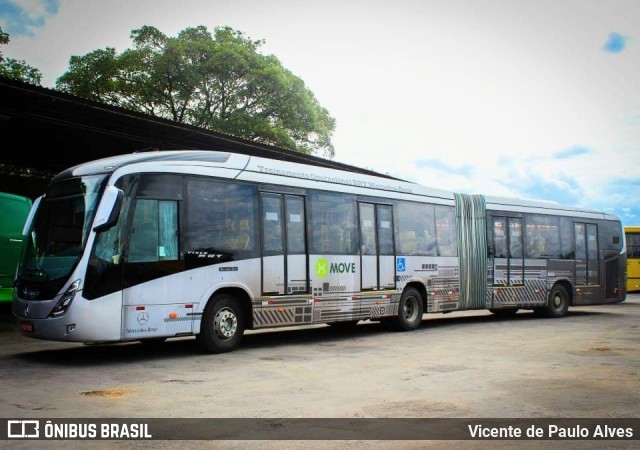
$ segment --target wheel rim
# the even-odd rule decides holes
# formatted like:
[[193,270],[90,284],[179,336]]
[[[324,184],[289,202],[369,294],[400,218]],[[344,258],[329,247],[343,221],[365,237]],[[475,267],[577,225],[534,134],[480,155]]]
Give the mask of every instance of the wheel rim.
[[554,308],[557,309],[562,309],[564,301],[564,300],[563,296],[559,293],[557,291],[553,297],[552,303]]
[[406,320],[410,322],[416,320],[418,313],[419,308],[418,307],[418,300],[415,296],[410,296],[406,298],[403,304],[403,315]]
[[214,330],[217,336],[222,339],[227,340],[234,336],[237,330],[238,325],[238,321],[236,316],[233,310],[229,308],[221,308],[217,313],[214,319]]

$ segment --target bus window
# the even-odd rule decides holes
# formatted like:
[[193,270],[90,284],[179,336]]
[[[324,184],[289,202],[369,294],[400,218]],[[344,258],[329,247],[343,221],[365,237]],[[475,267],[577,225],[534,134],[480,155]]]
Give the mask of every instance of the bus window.
[[640,233],[637,234],[629,232],[626,234],[627,256],[629,258],[640,258]]
[[439,256],[456,256],[457,254],[456,241],[455,211],[453,207],[437,206],[435,208],[436,226],[436,234],[438,253]]
[[586,224],[587,244],[587,265],[588,269],[587,276],[587,283],[591,285],[595,285],[599,284],[599,277],[598,260],[599,256],[598,247],[598,242],[597,225],[591,224]]
[[528,258],[558,258],[560,251],[559,218],[542,215],[526,215],[526,254]]
[[433,256],[437,256],[434,205],[405,202],[399,202],[396,217],[398,250],[399,254],[408,255]]
[[136,185],[136,176],[125,176],[117,181],[116,186],[124,191],[125,195],[118,220],[115,226],[97,233],[91,253],[87,269],[87,276],[84,289],[84,295],[90,300],[122,289],[122,254],[123,246],[126,241],[125,231],[127,226],[130,207],[133,202],[132,192]]
[[622,228],[619,223],[611,221],[604,221],[599,224],[598,229],[598,236],[600,244],[599,247],[601,252],[600,256],[607,260],[613,258],[617,258],[622,251],[623,240],[622,236],[623,232]]
[[304,223],[305,223],[304,206],[303,197],[285,196],[286,211],[287,249],[287,254],[306,254]]
[[506,226],[506,218],[502,217],[498,218],[493,218],[493,231],[494,253],[494,258],[506,258],[507,256]]
[[165,260],[178,260],[178,203],[174,201],[167,201],[144,199],[138,199],[134,214],[128,258],[129,263],[158,261]]
[[575,249],[574,228],[572,219],[564,217],[560,217],[560,257],[563,259],[575,259]]
[[221,259],[191,257],[191,254],[209,253],[216,254],[224,254],[226,259],[238,260],[257,256],[259,249],[256,224],[257,202],[255,189],[250,185],[223,182],[201,178],[192,178],[187,181],[187,198],[184,239],[185,252],[188,257],[187,266],[218,263]]
[[582,260],[586,259],[586,247],[585,228],[584,224],[576,223],[575,226],[575,237],[576,259]]
[[356,225],[356,203],[354,197],[335,194],[315,193],[310,195],[311,243],[311,252],[318,254],[358,254],[359,246]]
[[392,215],[392,207],[385,205],[376,205],[378,225],[377,223],[379,254],[382,255],[394,255],[394,251]]
[[523,258],[522,237],[522,223],[521,219],[515,218],[509,218],[509,254],[510,258]]
[[263,231],[263,248],[265,256],[283,254],[284,250],[283,245],[283,228],[282,211],[281,196],[276,194],[262,194],[262,203],[263,215],[262,219]]

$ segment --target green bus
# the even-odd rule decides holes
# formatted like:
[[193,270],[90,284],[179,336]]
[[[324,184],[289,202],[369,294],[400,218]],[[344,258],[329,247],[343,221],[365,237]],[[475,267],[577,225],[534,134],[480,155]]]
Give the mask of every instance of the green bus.
[[23,245],[23,239],[22,230],[27,217],[31,208],[32,203],[29,198],[11,194],[0,192],[0,302],[8,302],[12,301],[13,281],[16,272],[16,268],[21,256]]

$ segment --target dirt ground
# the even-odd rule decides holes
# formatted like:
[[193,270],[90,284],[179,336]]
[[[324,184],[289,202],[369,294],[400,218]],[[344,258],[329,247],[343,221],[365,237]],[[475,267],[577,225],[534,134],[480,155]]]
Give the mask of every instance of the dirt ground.
[[[632,294],[624,302],[616,305],[571,308],[568,316],[561,319],[538,319],[525,310],[512,319],[496,319],[488,311],[426,316],[419,330],[407,333],[392,332],[375,323],[364,322],[352,330],[340,331],[325,325],[247,333],[240,349],[228,354],[206,355],[197,352],[193,337],[172,340],[153,348],[138,343],[92,346],[31,340],[15,334],[5,307],[0,324],[0,407],[4,418],[372,418],[544,418],[559,417],[640,418],[640,294]],[[633,442],[613,441],[394,441],[192,441],[187,444],[175,441],[36,442],[9,442],[10,448],[178,448],[498,448],[634,448]]]

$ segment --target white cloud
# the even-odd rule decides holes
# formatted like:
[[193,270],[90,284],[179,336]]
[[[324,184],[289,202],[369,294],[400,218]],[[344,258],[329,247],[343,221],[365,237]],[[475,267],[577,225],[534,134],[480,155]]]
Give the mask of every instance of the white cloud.
[[[640,160],[640,33],[640,4],[635,0],[604,2],[597,0],[546,0],[526,2],[444,0],[350,1],[299,2],[294,0],[172,1],[87,0],[62,2],[60,10],[34,38],[13,39],[5,54],[24,59],[42,70],[49,85],[65,70],[69,56],[108,46],[121,50],[129,46],[129,31],[147,23],[171,35],[190,25],[231,26],[255,38],[266,38],[265,52],[275,54],[292,72],[301,77],[338,122],[334,140],[337,160],[440,188],[497,195],[554,195],[585,206],[629,207]],[[624,51],[615,54],[601,51],[610,33],[626,36]],[[578,146],[590,149],[589,153],[560,159],[553,156]],[[418,166],[418,161],[440,161],[438,167]],[[627,180],[616,193],[609,190],[618,179]],[[446,167],[470,167],[469,172],[447,172]]]

